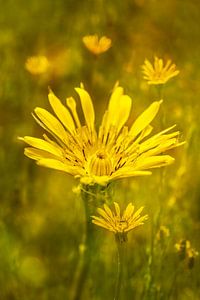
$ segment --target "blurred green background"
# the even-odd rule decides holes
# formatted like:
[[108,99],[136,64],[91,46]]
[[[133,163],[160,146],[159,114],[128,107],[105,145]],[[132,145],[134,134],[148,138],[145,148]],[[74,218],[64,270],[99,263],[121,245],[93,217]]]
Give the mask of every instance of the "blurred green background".
[[[166,83],[163,107],[166,117],[166,127],[176,124],[187,144],[171,154],[177,159],[173,165],[165,169],[162,185],[160,179],[160,170],[155,170],[151,177],[143,178],[125,179],[115,183],[114,199],[124,207],[131,201],[138,207],[145,205],[145,213],[149,214],[149,220],[144,226],[130,233],[126,258],[126,269],[122,290],[122,300],[143,299],[165,299],[196,300],[200,299],[200,286],[199,257],[195,258],[194,266],[188,266],[187,259],[180,260],[174,245],[182,239],[190,240],[192,246],[198,251],[200,247],[199,231],[200,227],[199,185],[200,165],[199,153],[200,143],[199,137],[200,61],[200,2],[196,0],[134,0],[116,1],[32,0],[1,0],[0,29],[0,162],[1,169],[0,194],[0,300],[69,300],[73,291],[75,272],[78,263],[79,251],[84,231],[84,210],[80,197],[72,192],[72,188],[78,184],[73,178],[60,172],[36,166],[34,162],[22,155],[24,146],[16,137],[27,135],[41,137],[43,132],[33,120],[31,113],[36,106],[49,109],[47,94],[49,85],[57,96],[64,101],[66,97],[75,96],[74,88],[82,82],[90,93],[94,102],[98,123],[106,107],[112,89],[117,79],[124,88],[125,92],[133,98],[133,108],[130,122],[157,97],[156,89],[149,87],[142,77],[141,68],[145,58],[153,60],[154,54],[165,59],[172,58],[180,71],[180,75]],[[88,280],[82,299],[87,300],[113,299],[116,264],[116,251],[113,235],[97,227],[97,232],[101,237],[101,245],[97,265],[93,267],[93,279],[97,287],[92,289],[92,278]],[[112,38],[112,47],[96,59],[83,45],[82,36],[95,33]],[[26,59],[34,55],[45,55],[52,65],[51,71],[41,75],[32,75],[25,68]],[[161,204],[162,212],[157,231],[162,224],[169,229],[169,235],[159,239],[158,233],[154,232],[154,260],[150,263],[149,258],[151,239],[151,225]],[[148,289],[149,279],[152,287],[146,297],[144,291]],[[159,131],[159,118],[153,123]]]

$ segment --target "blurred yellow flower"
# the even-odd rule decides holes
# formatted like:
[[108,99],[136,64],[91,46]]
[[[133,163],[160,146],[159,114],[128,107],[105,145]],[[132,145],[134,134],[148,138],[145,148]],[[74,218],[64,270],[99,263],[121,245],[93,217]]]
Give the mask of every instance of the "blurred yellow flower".
[[75,88],[80,98],[83,112],[85,119],[85,123],[81,124],[76,108],[76,103],[75,99],[71,97],[66,100],[68,108],[62,104],[52,91],[49,92],[48,98],[56,117],[43,108],[35,108],[33,116],[38,124],[46,131],[50,134],[53,139],[44,134],[42,139],[27,136],[19,138],[31,146],[25,149],[25,155],[37,161],[38,165],[63,171],[81,179],[81,183],[106,185],[110,181],[126,177],[145,175],[151,175],[150,169],[165,166],[170,164],[175,160],[171,156],[163,154],[165,151],[183,144],[178,142],[179,131],[169,133],[175,126],[170,127],[154,135],[147,139],[153,128],[150,124],[157,114],[162,101],[153,102],[135,121],[129,130],[125,124],[129,116],[131,108],[132,100],[128,95],[124,95],[124,91],[122,87],[117,86],[112,93],[110,99],[108,107],[103,117],[102,122],[97,133],[95,126],[95,115],[92,101],[88,93],[81,84],[81,88]]
[[48,57],[42,56],[34,56],[30,57],[26,60],[25,67],[31,74],[36,75],[42,74],[46,72],[47,72],[48,69],[50,64],[47,58]]
[[107,51],[111,46],[112,42],[111,39],[105,36],[103,36],[100,38],[99,39],[98,35],[87,35],[89,36],[84,36],[83,39],[82,38],[84,44],[89,51],[96,55],[98,55],[102,53]]
[[172,64],[171,60],[168,60],[165,66],[163,60],[164,59],[158,59],[160,58],[156,57],[154,59],[154,65],[150,63],[150,61],[146,59],[145,60],[144,64],[142,66],[144,77],[148,82],[148,84],[156,85],[165,84],[169,79],[178,75],[179,74],[179,70],[176,69],[176,65],[174,64]]
[[141,213],[143,209],[143,207],[142,207],[136,211],[135,212],[135,208],[132,203],[129,203],[124,212],[122,213],[121,213],[119,205],[116,201],[114,204],[115,209],[113,212],[105,203],[104,205],[104,209],[100,208],[97,209],[98,213],[99,213],[100,217],[94,216],[92,216],[92,223],[99,226],[104,228],[116,234],[124,234],[137,227],[144,224],[144,221],[148,219],[148,218],[147,214],[141,217]]
[[191,268],[193,267],[195,258],[199,255],[199,252],[192,248],[191,244],[189,240],[181,239],[177,244],[176,242],[175,247],[178,253],[181,260],[188,259],[188,267]]

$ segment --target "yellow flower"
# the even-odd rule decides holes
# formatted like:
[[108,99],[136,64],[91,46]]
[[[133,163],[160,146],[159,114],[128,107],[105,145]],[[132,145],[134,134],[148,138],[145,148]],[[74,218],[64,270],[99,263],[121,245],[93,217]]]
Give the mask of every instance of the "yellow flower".
[[102,53],[107,51],[111,46],[111,39],[105,36],[103,36],[100,38],[96,35],[87,35],[89,36],[84,36],[83,39],[82,38],[84,44],[89,51],[96,55],[98,55]]
[[195,257],[198,256],[199,253],[193,248],[192,248],[191,244],[189,240],[181,239],[183,240],[180,240],[177,244],[176,242],[175,247],[178,253],[184,258],[186,256],[190,258],[193,256]]
[[31,74],[36,75],[46,73],[48,69],[50,64],[49,63],[48,59],[44,56],[33,56],[28,58],[25,64],[25,67]]
[[147,214],[141,217],[141,213],[143,209],[143,207],[142,207],[136,211],[132,203],[129,203],[125,210],[122,214],[118,203],[114,202],[115,211],[112,211],[105,203],[104,205],[104,209],[100,208],[97,209],[98,213],[99,213],[100,217],[94,216],[92,216],[93,220],[92,219],[92,223],[108,230],[116,234],[124,234],[124,238],[126,237],[126,233],[127,233],[134,228],[144,224],[143,222],[148,219],[148,218]]
[[154,60],[154,65],[153,65],[148,61],[150,60],[145,59],[145,61],[142,67],[143,71],[144,77],[148,82],[148,84],[156,85],[165,84],[169,79],[178,75],[179,74],[179,70],[176,69],[176,65],[171,63],[171,60],[168,60],[166,64],[167,65],[164,65],[163,60],[158,58],[159,57],[155,57]]
[[200,253],[193,248],[192,248],[191,244],[189,240],[181,239],[177,244],[176,242],[175,247],[178,253],[181,260],[187,259],[188,268],[193,268],[195,259],[199,254]]
[[175,127],[173,126],[168,128],[147,139],[153,128],[150,124],[156,115],[162,102],[158,101],[154,102],[135,120],[130,129],[124,125],[128,119],[131,108],[132,100],[128,95],[124,95],[124,91],[122,87],[117,86],[112,93],[109,103],[108,108],[104,114],[98,133],[95,128],[95,115],[92,100],[87,92],[81,84],[81,88],[74,88],[80,97],[85,123],[81,124],[76,108],[76,103],[75,99],[71,97],[66,99],[67,107],[63,105],[57,97],[50,91],[48,96],[50,104],[56,116],[56,117],[43,108],[35,108],[33,116],[37,122],[51,137],[44,134],[42,139],[27,136],[19,138],[31,146],[25,149],[25,155],[35,160],[38,165],[63,171],[81,179],[81,183],[88,184],[96,184],[105,185],[109,182],[120,178],[144,175],[149,175],[152,173],[148,169],[160,167],[171,164],[174,160],[171,156],[162,154],[165,151],[183,144],[178,142],[179,131],[168,133]]

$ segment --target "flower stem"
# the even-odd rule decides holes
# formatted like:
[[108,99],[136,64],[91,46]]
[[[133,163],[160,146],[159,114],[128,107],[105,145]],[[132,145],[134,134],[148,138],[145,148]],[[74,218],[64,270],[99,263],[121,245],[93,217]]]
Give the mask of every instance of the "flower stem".
[[92,245],[94,234],[94,227],[91,221],[91,215],[93,214],[94,200],[95,195],[92,195],[92,194],[86,186],[85,188],[81,193],[81,194],[83,201],[85,213],[85,232],[82,250],[78,268],[75,281],[76,285],[75,292],[73,299],[74,300],[80,300],[81,298],[85,283],[87,279],[90,267],[90,259],[92,252]]
[[75,285],[74,291],[75,289],[74,296],[71,298],[74,300],[79,300],[82,298],[84,287],[88,277],[89,271],[90,273],[91,262],[94,258],[97,251],[97,241],[95,233],[95,227],[91,221],[91,216],[96,213],[96,209],[99,205],[99,202],[104,202],[106,197],[107,187],[103,188],[97,185],[95,186],[88,186],[86,185],[81,187],[81,196],[83,201],[85,213],[85,232],[84,239],[82,245],[81,257],[80,258],[75,277]]
[[[120,293],[122,282],[123,272],[124,258],[124,254],[126,238],[125,236],[123,236],[123,239],[121,234],[116,234],[115,237],[115,239],[117,247],[118,254],[117,257],[118,261],[117,262],[117,275],[116,282],[115,293],[114,300],[119,300],[120,298]],[[125,237],[125,240],[124,238]]]

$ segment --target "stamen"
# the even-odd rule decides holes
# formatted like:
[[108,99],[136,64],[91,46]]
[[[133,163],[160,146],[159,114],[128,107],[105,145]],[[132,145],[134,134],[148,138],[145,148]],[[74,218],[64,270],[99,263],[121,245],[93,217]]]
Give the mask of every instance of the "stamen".
[[93,155],[90,161],[89,166],[90,173],[93,175],[100,176],[108,176],[111,174],[112,170],[112,163],[110,158],[107,153],[103,150],[99,150]]

